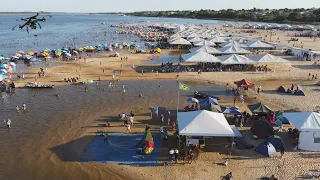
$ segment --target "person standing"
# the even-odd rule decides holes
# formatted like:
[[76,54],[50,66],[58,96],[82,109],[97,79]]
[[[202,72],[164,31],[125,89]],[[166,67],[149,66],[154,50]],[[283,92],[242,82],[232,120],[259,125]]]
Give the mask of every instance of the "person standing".
[[285,148],[283,144],[280,149],[281,155],[281,159],[283,157],[285,152]]
[[130,123],[133,127],[134,116],[130,116],[129,120],[130,118]]
[[161,117],[162,126],[164,123],[164,115],[162,113],[160,117]]
[[20,111],[19,107],[17,105],[16,107],[16,112],[19,113]]
[[168,127],[170,124],[170,120],[171,122],[170,115],[167,120],[168,124],[167,122]]
[[130,130],[131,126],[130,123],[127,123],[127,126],[126,133],[131,132],[131,128]]
[[9,118],[6,122],[8,128],[10,129],[11,127],[11,120]]

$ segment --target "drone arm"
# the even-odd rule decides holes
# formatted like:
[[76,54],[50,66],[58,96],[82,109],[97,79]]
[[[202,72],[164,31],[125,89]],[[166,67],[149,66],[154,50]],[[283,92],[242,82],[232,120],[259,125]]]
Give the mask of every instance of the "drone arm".
[[29,33],[29,29],[28,26],[26,27],[27,33]]
[[37,23],[40,29],[42,29],[41,25],[39,24],[41,23]]

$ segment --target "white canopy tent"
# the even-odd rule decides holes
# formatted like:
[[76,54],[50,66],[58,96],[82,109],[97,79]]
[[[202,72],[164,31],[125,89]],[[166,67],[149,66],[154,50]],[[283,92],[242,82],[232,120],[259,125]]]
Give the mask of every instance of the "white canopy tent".
[[273,48],[275,47],[271,45],[263,42],[259,40],[255,41],[252,41],[245,44],[248,48],[252,48],[267,49]]
[[302,150],[313,151],[320,151],[320,113],[312,112],[287,112],[289,113],[284,113],[284,117],[288,119],[300,132],[299,139],[299,143],[298,148]]
[[210,54],[200,51],[201,52],[195,52],[182,55],[183,60],[186,62],[206,62],[217,63],[221,63],[221,61],[216,57]]
[[203,39],[199,37],[197,37],[190,39],[189,42],[196,43],[203,41],[205,39]]
[[231,46],[229,47],[225,47],[217,49],[223,53],[221,54],[250,54],[251,52],[242,48],[235,46]]
[[193,33],[187,36],[188,41],[190,39],[196,38],[194,37],[198,37],[200,36],[196,33]]
[[203,46],[201,47],[197,47],[189,49],[190,52],[204,52],[210,54],[221,54],[221,50],[220,52],[218,49],[208,46]]
[[194,46],[212,46],[213,47],[217,45],[214,43],[215,42],[205,40],[197,43],[194,43]]
[[290,61],[284,59],[270,54],[260,54],[262,55],[258,55],[248,56],[248,58],[257,62],[258,63],[271,63],[269,64],[276,63],[290,63]]
[[179,39],[173,39],[175,40],[168,42],[172,45],[190,45],[192,44],[188,41],[182,38],[177,38]]
[[222,43],[226,42],[225,38],[218,36],[214,36],[213,38],[207,39],[210,41],[216,43]]
[[221,47],[229,47],[233,46],[242,47],[248,47],[246,45],[242,44],[238,43],[240,42],[234,41],[229,41],[231,42],[226,42],[221,44]]
[[221,63],[225,65],[240,64],[255,64],[256,62],[244,56],[235,54],[231,54],[233,55],[226,55],[217,57],[223,62]]
[[200,110],[202,111],[179,112],[178,113],[177,118],[179,126],[179,134],[181,135],[192,136],[209,136],[230,137],[234,137],[235,135],[227,121],[225,117],[222,113],[218,113],[205,110]]

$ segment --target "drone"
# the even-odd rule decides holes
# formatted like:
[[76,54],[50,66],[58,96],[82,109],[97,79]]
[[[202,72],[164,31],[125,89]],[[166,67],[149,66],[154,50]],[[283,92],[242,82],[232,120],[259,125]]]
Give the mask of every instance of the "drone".
[[39,22],[43,22],[46,21],[46,17],[52,18],[52,16],[50,15],[43,16],[42,18],[36,18],[40,15],[39,14],[38,12],[37,14],[28,18],[20,18],[15,21],[24,21],[24,24],[23,25],[19,25],[19,24],[13,27],[12,30],[15,30],[16,27],[19,27],[19,29],[24,29],[22,28],[26,27],[26,31],[29,33],[29,28],[33,29],[37,29],[37,27],[38,25],[40,29],[42,28]]

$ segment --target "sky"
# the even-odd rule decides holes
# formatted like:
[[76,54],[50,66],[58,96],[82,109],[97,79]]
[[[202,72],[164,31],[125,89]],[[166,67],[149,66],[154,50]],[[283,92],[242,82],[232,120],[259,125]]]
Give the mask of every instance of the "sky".
[[320,0],[221,0],[158,0],[0,0],[0,12],[11,12],[34,11],[59,12],[129,12],[144,11],[167,10],[189,10],[212,9],[216,10],[223,9],[250,9],[254,7],[263,9],[267,8],[271,9],[290,8],[311,8],[313,7],[320,8]]

